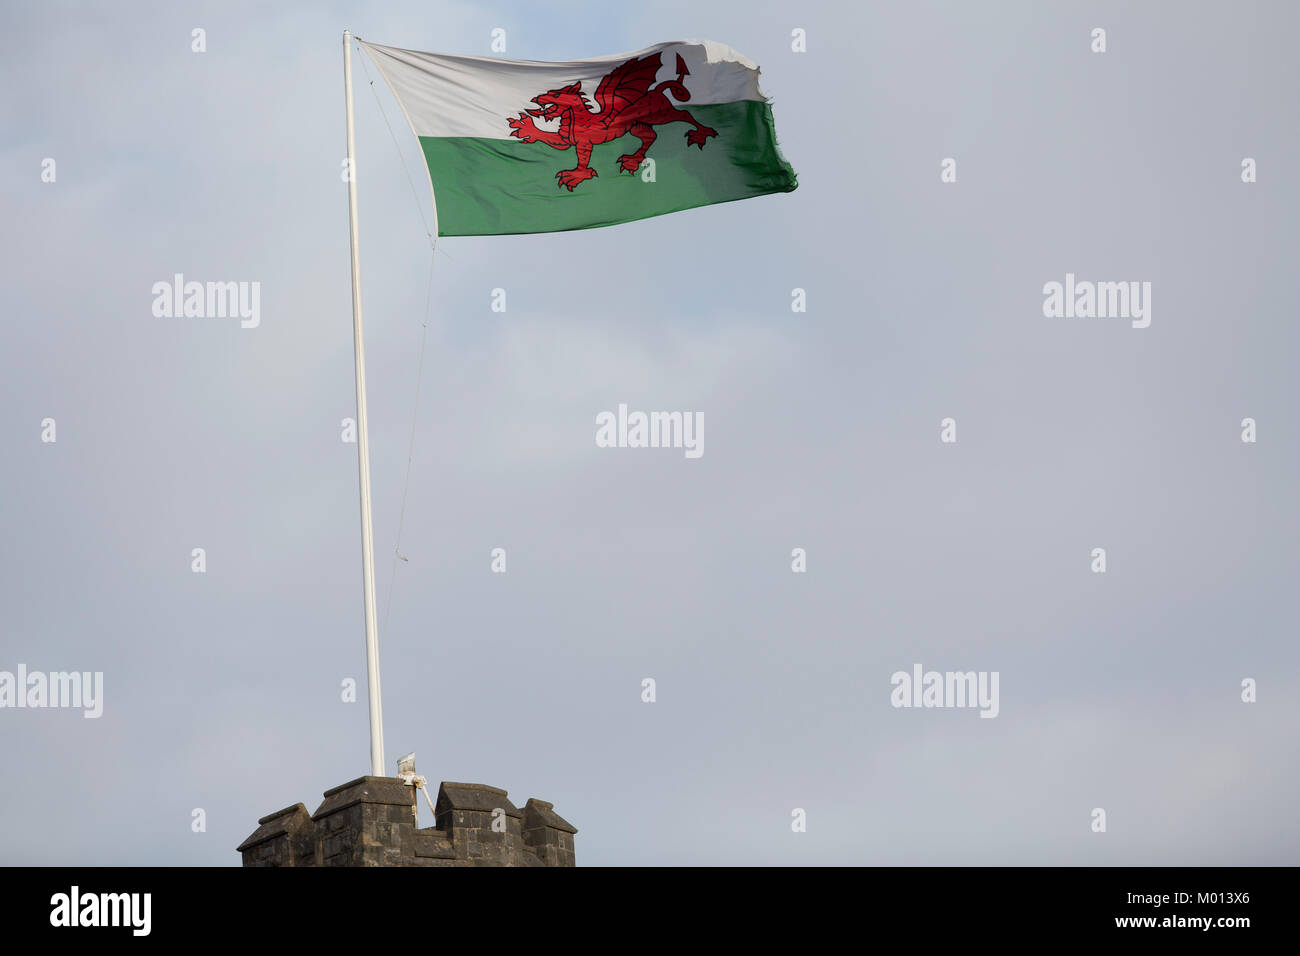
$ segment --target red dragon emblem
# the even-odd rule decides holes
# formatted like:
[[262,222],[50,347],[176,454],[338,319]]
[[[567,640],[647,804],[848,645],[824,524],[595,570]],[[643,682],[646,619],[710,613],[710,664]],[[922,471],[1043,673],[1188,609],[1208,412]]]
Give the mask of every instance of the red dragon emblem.
[[[640,168],[648,149],[658,138],[653,126],[675,122],[688,122],[693,128],[686,131],[687,142],[702,149],[708,137],[717,137],[717,131],[698,122],[686,111],[674,107],[667,94],[680,103],[691,99],[682,79],[690,74],[680,53],[677,57],[677,78],[652,85],[662,64],[660,53],[629,59],[600,80],[594,95],[599,111],[593,111],[581,88],[581,81],[543,93],[531,99],[539,108],[522,111],[515,117],[507,118],[513,136],[526,143],[540,142],[559,150],[576,149],[577,167],[556,173],[559,186],[572,192],[576,185],[598,174],[588,165],[594,146],[615,140],[629,133],[641,141],[640,149],[618,157],[619,170],[634,174]],[[554,131],[540,129],[533,119],[551,120],[559,117],[559,128]]]

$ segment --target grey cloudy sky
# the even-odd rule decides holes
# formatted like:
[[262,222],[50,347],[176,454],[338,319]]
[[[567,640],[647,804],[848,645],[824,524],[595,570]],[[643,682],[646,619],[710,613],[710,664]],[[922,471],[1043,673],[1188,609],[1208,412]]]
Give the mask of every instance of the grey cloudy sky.
[[[9,863],[231,864],[257,818],[368,771],[366,704],[340,702],[340,681],[364,678],[355,446],[339,441],[353,395],[340,32],[413,49],[488,55],[491,29],[506,29],[509,57],[572,60],[693,36],[726,42],[759,63],[798,191],[589,232],[441,241],[400,562],[382,647],[387,756],[413,749],[430,780],[478,781],[548,800],[576,826],[579,864],[875,863],[1294,864],[1298,861],[1297,428],[1298,9],[1287,3],[660,3],[30,4],[8,10],[0,118],[4,196],[3,430],[0,669],[104,671],[105,713],[0,709],[0,860]],[[386,607],[414,397],[428,251],[403,166],[357,63],[357,133],[380,615]],[[890,707],[890,674],[913,666],[1001,672],[1000,715]],[[706,453],[595,448],[595,414],[618,406],[703,412]],[[1041,288],[1065,277],[1152,282],[1152,324],[1043,318]],[[261,326],[151,315],[153,282],[186,278],[261,282]],[[386,90],[379,93],[427,208],[416,147]],[[508,549],[508,574],[489,573],[493,547]],[[791,548],[807,548],[808,573],[790,573]],[[1092,548],[1107,548],[1107,574],[1089,572]],[[939,420],[952,416],[959,442],[940,444]],[[938,182],[946,156],[958,159],[958,183]],[[1091,808],[1107,809],[1108,833],[1090,832]],[[207,549],[207,574],[190,573],[192,548]],[[1240,702],[1245,677],[1259,680],[1259,703]],[[1258,183],[1240,182],[1245,156],[1258,160]],[[641,703],[641,678],[657,680],[657,703]],[[190,52],[192,28],[207,30],[207,53]],[[1239,440],[1246,416],[1258,420],[1259,442]],[[42,158],[57,160],[57,183],[41,183]],[[1107,29],[1108,52],[1089,52],[1096,26]],[[507,289],[508,312],[490,311],[492,289]],[[794,807],[808,811],[807,833],[790,832]],[[807,289],[808,312],[791,313],[794,287]],[[793,28],[807,30],[807,53],[790,51]],[[45,417],[57,419],[57,443],[40,442]],[[192,809],[206,810],[207,833],[191,833]]]

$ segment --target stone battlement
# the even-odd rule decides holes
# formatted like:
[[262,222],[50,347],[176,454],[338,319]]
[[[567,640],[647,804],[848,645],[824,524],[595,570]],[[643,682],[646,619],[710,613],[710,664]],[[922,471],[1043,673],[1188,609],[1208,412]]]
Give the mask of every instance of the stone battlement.
[[365,776],[325,792],[320,807],[310,815],[302,802],[259,819],[259,827],[238,847],[245,867],[340,866],[575,866],[574,827],[555,813],[552,804],[530,798],[521,810],[510,801],[505,790],[481,784],[442,782],[435,803],[435,827],[418,828],[416,788],[397,778]]

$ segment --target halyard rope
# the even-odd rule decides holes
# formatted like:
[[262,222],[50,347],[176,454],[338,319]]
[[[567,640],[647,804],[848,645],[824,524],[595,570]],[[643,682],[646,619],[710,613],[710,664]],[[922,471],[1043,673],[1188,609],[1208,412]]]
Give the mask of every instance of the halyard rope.
[[[402,150],[384,109],[374,82],[369,73],[365,56],[358,57],[380,113],[389,132],[411,190],[415,205],[431,249],[415,393],[408,447],[408,458],[404,477],[400,511],[390,578],[390,585],[384,615],[383,633],[387,632],[394,590],[398,560],[405,561],[409,560],[400,551],[417,428],[417,419],[427,340],[437,237],[432,234]],[[359,54],[363,50],[358,43],[357,48]]]
[[[388,120],[386,113],[378,96],[375,84],[369,73],[366,64],[366,57],[360,55],[358,59],[362,66],[368,83],[383,119],[393,141],[413,196],[417,210],[420,216],[424,231],[432,246],[436,246],[436,239],[429,228],[428,221],[424,215],[423,208],[400,146]],[[362,52],[359,44],[357,44],[358,52]]]

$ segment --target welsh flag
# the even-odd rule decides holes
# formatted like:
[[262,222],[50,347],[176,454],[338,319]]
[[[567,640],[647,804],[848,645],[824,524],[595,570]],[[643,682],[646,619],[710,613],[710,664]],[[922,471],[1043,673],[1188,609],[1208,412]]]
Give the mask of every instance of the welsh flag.
[[759,67],[724,44],[685,39],[614,57],[550,63],[416,52],[359,41],[386,80],[422,146],[434,195],[438,236],[459,236],[551,232],[604,226],[797,188],[796,173],[778,150],[771,106],[758,87]]

